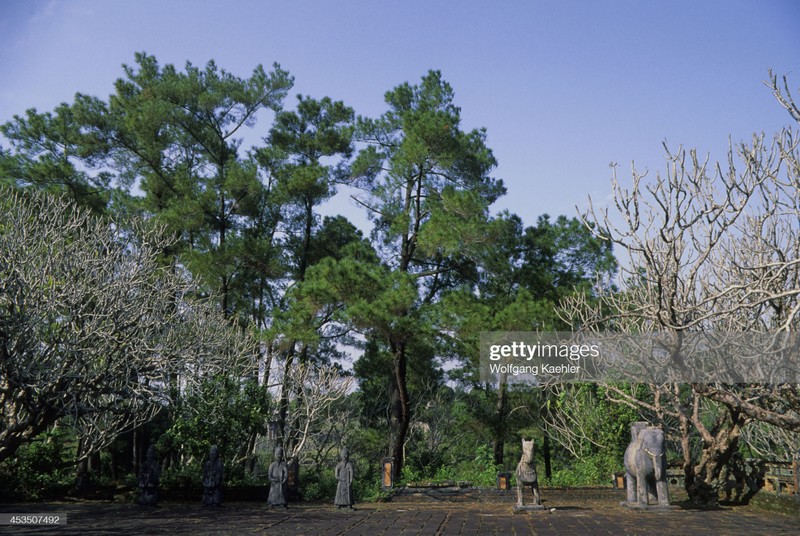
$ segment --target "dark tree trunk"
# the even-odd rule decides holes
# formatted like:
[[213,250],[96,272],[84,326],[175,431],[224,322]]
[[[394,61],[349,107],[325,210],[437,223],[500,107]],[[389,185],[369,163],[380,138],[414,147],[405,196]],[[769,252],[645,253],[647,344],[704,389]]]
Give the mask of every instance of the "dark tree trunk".
[[250,475],[255,476],[256,448],[256,443],[258,434],[252,431],[249,435],[246,450],[246,474]]
[[549,435],[545,429],[544,433],[543,442],[543,454],[545,469],[545,475],[548,480],[552,477],[551,460],[551,453]]
[[727,407],[725,413],[719,416],[713,428],[709,431],[698,422],[694,423],[696,428],[700,430],[703,448],[698,463],[694,464],[690,463],[687,469],[685,460],[684,472],[686,477],[685,488],[690,499],[695,505],[706,506],[716,506],[719,500],[720,478],[726,465],[731,459],[737,449],[742,427],[746,424],[747,418],[733,408]]
[[506,420],[508,412],[508,398],[507,385],[505,381],[501,380],[498,390],[498,397],[496,405],[493,440],[493,456],[494,464],[501,465],[504,463],[504,449],[506,433]]
[[290,390],[291,386],[288,380],[295,352],[294,341],[292,345],[288,350],[284,367],[284,373],[279,402],[278,421],[278,441],[280,445],[285,446],[288,440],[287,420]]
[[394,478],[396,482],[400,479],[404,463],[404,446],[410,422],[409,401],[407,386],[407,358],[404,344],[392,345],[392,350],[394,365],[392,402],[390,420],[390,429],[389,448],[390,454],[394,459]]

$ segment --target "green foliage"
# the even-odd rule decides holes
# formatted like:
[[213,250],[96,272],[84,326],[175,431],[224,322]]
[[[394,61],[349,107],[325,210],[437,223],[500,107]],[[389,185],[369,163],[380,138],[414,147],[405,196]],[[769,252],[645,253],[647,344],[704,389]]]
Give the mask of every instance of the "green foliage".
[[503,465],[494,464],[492,448],[487,445],[480,445],[472,454],[452,463],[432,467],[415,465],[410,455],[408,463],[403,469],[400,485],[417,484],[439,484],[447,482],[468,482],[477,487],[494,487],[496,483],[497,473],[503,470]]
[[[358,450],[352,460],[359,476],[374,473],[377,479],[379,462],[386,454],[386,444],[385,429],[376,427],[358,426],[347,438],[347,443],[351,445],[358,445]],[[358,404],[363,403],[357,399],[363,398],[364,394],[360,392],[353,394],[349,402],[351,404]]]
[[359,293],[344,301],[350,320],[365,332],[377,351],[389,355],[389,366],[381,370],[389,381],[389,451],[395,459],[395,470],[399,472],[404,465],[404,446],[409,429],[413,396],[408,370],[415,363],[433,362],[444,329],[437,323],[436,304],[444,294],[476,278],[476,261],[485,249],[489,227],[489,207],[505,190],[502,182],[490,176],[497,163],[486,143],[485,130],[463,131],[460,126],[460,110],[454,103],[454,91],[438,71],[429,71],[417,85],[403,83],[384,95],[388,110],[376,119],[358,117],[355,137],[367,145],[352,163],[352,174],[367,193],[362,203],[375,223],[373,239],[383,264],[361,272],[360,282],[354,282]]
[[71,462],[75,451],[70,448],[74,438],[68,431],[60,428],[54,428],[41,434],[29,443],[19,448],[15,456],[0,463],[0,495],[18,500],[36,500],[44,498],[54,488],[70,486],[74,481],[75,471]]
[[8,184],[22,188],[32,188],[54,194],[64,194],[79,205],[88,208],[96,213],[104,213],[109,200],[111,175],[107,172],[89,173],[91,169],[96,168],[108,150],[102,139],[102,134],[93,127],[94,119],[106,106],[96,98],[78,94],[73,104],[62,103],[52,112],[39,113],[34,109],[27,110],[24,116],[15,115],[12,120],[0,126],[0,132],[11,142],[14,152],[0,151],[0,184]]
[[[379,465],[380,457],[370,457],[368,448],[354,437],[351,439],[351,443],[358,446],[358,452],[349,460],[353,463],[355,475],[353,486],[354,497],[356,502],[386,501],[392,494],[381,489]],[[309,468],[301,467],[300,482],[300,493],[304,501],[332,502],[336,493],[337,481],[334,475],[334,468],[338,460],[330,459],[320,472],[319,467]]]
[[[429,71],[416,84],[402,83],[385,94],[386,112],[376,118],[355,117],[355,110],[334,99],[298,96],[295,110],[281,109],[294,79],[276,64],[270,72],[258,65],[248,77],[236,77],[210,61],[204,67],[160,65],[154,56],[139,52],[107,101],[81,95],[45,114],[31,110],[0,127],[12,150],[0,150],[0,183],[65,193],[96,211],[117,211],[163,225],[176,241],[159,245],[160,262],[197,283],[191,292],[218,297],[221,313],[243,325],[253,322],[261,332],[265,355],[278,355],[288,371],[298,361],[327,361],[339,356],[344,343],[363,350],[353,369],[361,385],[346,403],[358,407],[359,425],[347,438],[358,445],[356,496],[380,497],[376,462],[391,452],[400,468],[408,451],[404,477],[465,480],[493,485],[497,473],[490,442],[510,440],[527,423],[541,429],[542,408],[585,416],[597,432],[596,442],[618,448],[629,417],[604,403],[601,394],[579,391],[573,404],[528,390],[497,391],[477,378],[478,334],[485,330],[568,329],[554,312],[560,300],[578,290],[592,293],[596,274],[608,282],[617,268],[608,243],[597,240],[576,218],[542,216],[529,228],[515,215],[490,216],[489,206],[506,192],[502,181],[491,176],[497,164],[484,129],[463,130],[454,91],[439,71]],[[176,385],[158,437],[159,450],[172,458],[189,457],[188,473],[167,471],[165,479],[195,479],[210,444],[218,444],[233,479],[245,478],[242,469],[249,437],[262,432],[274,409],[266,389],[233,374],[219,373],[184,388]],[[344,183],[362,190],[356,197],[376,226],[368,239],[343,216],[320,218],[319,209]],[[262,143],[243,153],[241,135],[265,109],[276,113]],[[330,492],[330,476],[318,469],[304,476],[307,496],[320,497]],[[285,414],[292,387],[285,385],[277,405]],[[445,359],[462,364],[445,373]],[[459,389],[445,388],[446,379],[458,381]],[[362,148],[355,157],[354,138]]]
[[248,335],[232,328],[208,302],[192,299],[196,287],[181,274],[163,268],[158,261],[160,246],[170,243],[160,232],[138,221],[109,222],[62,198],[54,198],[41,192],[16,192],[0,187],[3,209],[0,213],[0,316],[3,349],[0,400],[4,408],[4,421],[0,429],[0,460],[12,455],[17,447],[65,417],[76,416],[71,424],[81,431],[82,449],[79,456],[110,444],[116,434],[147,421],[164,406],[170,378],[201,366],[213,370],[233,370],[253,354]]
[[473,459],[464,461],[445,473],[451,475],[450,480],[472,482],[473,486],[484,487],[495,487],[498,472],[503,471],[503,465],[495,464],[493,453],[491,446],[486,445],[482,445],[477,448]]
[[[621,458],[630,439],[630,424],[641,419],[640,415],[633,407],[609,401],[607,397],[608,387],[590,383],[566,385],[547,401],[548,416],[557,415],[561,420],[572,423],[572,430],[552,430],[551,434],[553,438],[579,456],[588,456],[601,452],[606,452]],[[617,385],[621,390],[630,392],[636,386],[626,385]]]
[[753,497],[749,504],[754,507],[764,511],[778,513],[794,517],[800,520],[800,507],[798,507],[798,501],[797,496],[792,496],[788,494],[776,494],[762,490]]
[[354,481],[354,492],[355,500],[361,502],[384,502],[390,500],[392,496],[392,492],[388,490],[383,490],[381,486],[379,477],[378,475],[373,479],[365,479]]
[[326,472],[318,475],[316,471],[301,471],[300,478],[300,493],[304,501],[332,501],[336,494],[337,481],[333,474]]
[[612,473],[624,470],[621,457],[610,453],[599,453],[580,459],[574,459],[569,461],[564,465],[553,470],[552,478],[548,480],[540,477],[540,481],[549,486],[560,487],[607,486],[612,483]]
[[[197,488],[202,487],[202,463],[189,463],[170,467],[161,472],[160,486],[165,489],[174,489]],[[229,476],[226,473],[226,481]]]
[[601,283],[609,284],[611,276],[616,272],[617,262],[613,256],[610,242],[601,240],[592,234],[591,230],[577,218],[557,217],[554,223],[546,213],[538,218],[536,225],[526,228],[520,242],[522,262],[519,267],[517,276],[522,284],[538,298],[545,298],[556,304],[564,296],[577,292],[592,292],[592,288],[599,276]]
[[256,163],[242,159],[238,155],[240,128],[254,126],[258,112],[263,109],[279,110],[293,80],[277,63],[269,74],[259,64],[248,78],[238,78],[210,61],[203,70],[187,62],[184,72],[169,64],[160,67],[155,57],[140,52],[136,57],[136,66],[124,66],[125,77],[116,81],[116,93],[111,97],[107,117],[107,132],[115,141],[114,156],[129,183],[138,180],[145,197],[139,206],[181,239],[176,250],[182,254],[180,261],[214,293],[220,296],[224,313],[232,313],[238,296],[236,291],[241,285],[236,279],[244,244],[241,233],[250,218],[257,218],[265,186],[258,180]]
[[243,479],[243,466],[228,462],[243,455],[242,449],[247,443],[248,435],[253,431],[265,433],[271,407],[269,392],[254,381],[242,383],[234,378],[219,376],[206,379],[195,389],[182,395],[176,404],[170,426],[159,439],[158,447],[161,452],[180,452],[195,458],[198,468],[203,464],[211,445],[217,445],[221,456],[228,464],[226,479]]

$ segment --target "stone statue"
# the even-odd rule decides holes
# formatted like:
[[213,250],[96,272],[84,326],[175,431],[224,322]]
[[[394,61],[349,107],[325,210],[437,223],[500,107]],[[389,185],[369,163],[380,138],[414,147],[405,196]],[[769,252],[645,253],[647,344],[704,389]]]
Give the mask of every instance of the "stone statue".
[[284,459],[283,448],[277,447],[274,452],[274,460],[269,467],[268,473],[270,484],[268,499],[268,506],[278,506],[287,507],[287,502],[288,488],[287,484],[288,480],[288,466]]
[[625,452],[624,459],[627,482],[627,505],[647,506],[652,501],[657,501],[659,506],[669,506],[664,431],[659,428],[649,425],[645,422],[633,422],[631,426],[631,441]]
[[218,447],[215,445],[210,448],[208,458],[204,465],[203,470],[202,480],[204,491],[202,502],[204,506],[220,506],[222,502],[222,490],[224,467],[219,455]]
[[158,489],[160,477],[160,467],[156,459],[155,448],[151,445],[147,451],[145,460],[141,466],[138,479],[139,495],[138,503],[142,505],[155,506],[158,501]]
[[517,490],[517,508],[524,508],[523,493],[523,486],[530,485],[533,495],[533,505],[536,507],[541,507],[539,492],[538,479],[534,457],[534,442],[532,438],[529,442],[522,438],[522,455],[516,470]]
[[353,495],[353,490],[352,486],[354,475],[353,465],[349,460],[349,452],[347,448],[342,448],[340,456],[341,461],[335,466],[335,476],[337,480],[337,489],[334,504],[339,508],[348,508],[352,509],[354,504]]

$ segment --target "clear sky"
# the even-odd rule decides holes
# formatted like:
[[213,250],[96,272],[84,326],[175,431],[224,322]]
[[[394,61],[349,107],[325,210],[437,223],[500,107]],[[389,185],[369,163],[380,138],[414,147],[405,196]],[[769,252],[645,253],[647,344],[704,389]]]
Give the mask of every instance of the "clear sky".
[[[487,127],[489,144],[500,162],[495,174],[506,182],[508,194],[496,207],[510,209],[530,224],[542,213],[575,215],[575,204],[584,205],[588,194],[600,201],[609,194],[610,162],[620,162],[620,176],[628,179],[631,162],[654,173],[665,168],[662,145],[694,147],[715,159],[724,159],[729,135],[736,142],[748,139],[754,131],[772,134],[791,121],[763,84],[768,68],[789,76],[792,89],[800,88],[800,1],[782,1],[579,1],[293,0],[231,1],[173,0],[0,0],[0,123],[32,107],[44,112],[82,92],[106,98],[137,50],[155,55],[161,63],[204,65],[210,59],[235,75],[246,77],[258,63],[268,67],[277,62],[295,76],[294,93],[343,100],[361,115],[374,116],[384,112],[383,93],[404,81],[417,82],[428,69],[439,69],[453,86],[465,129]],[[254,141],[265,135],[270,125],[266,117],[251,134]],[[361,210],[343,200],[338,210],[352,217]]]

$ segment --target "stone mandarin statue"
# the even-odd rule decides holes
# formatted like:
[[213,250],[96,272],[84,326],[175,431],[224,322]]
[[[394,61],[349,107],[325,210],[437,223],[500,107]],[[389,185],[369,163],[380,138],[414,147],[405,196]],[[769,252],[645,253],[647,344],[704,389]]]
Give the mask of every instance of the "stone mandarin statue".
[[337,489],[334,504],[339,508],[348,508],[352,509],[354,504],[353,495],[353,489],[352,485],[354,476],[353,464],[349,461],[349,452],[347,448],[342,448],[340,456],[340,461],[335,468],[335,476],[337,480]]
[[204,506],[220,506],[222,502],[222,490],[224,467],[219,455],[218,447],[214,444],[210,449],[208,458],[204,465],[202,480],[204,491],[202,502]]
[[270,484],[268,502],[268,506],[278,506],[287,507],[287,502],[288,488],[287,484],[288,480],[288,466],[284,459],[283,448],[277,447],[274,452],[274,460],[269,467],[268,473]]
[[155,449],[152,445],[147,449],[146,459],[142,464],[140,469],[138,481],[139,492],[139,505],[155,506],[158,501],[158,489],[160,477],[160,467],[156,459]]

